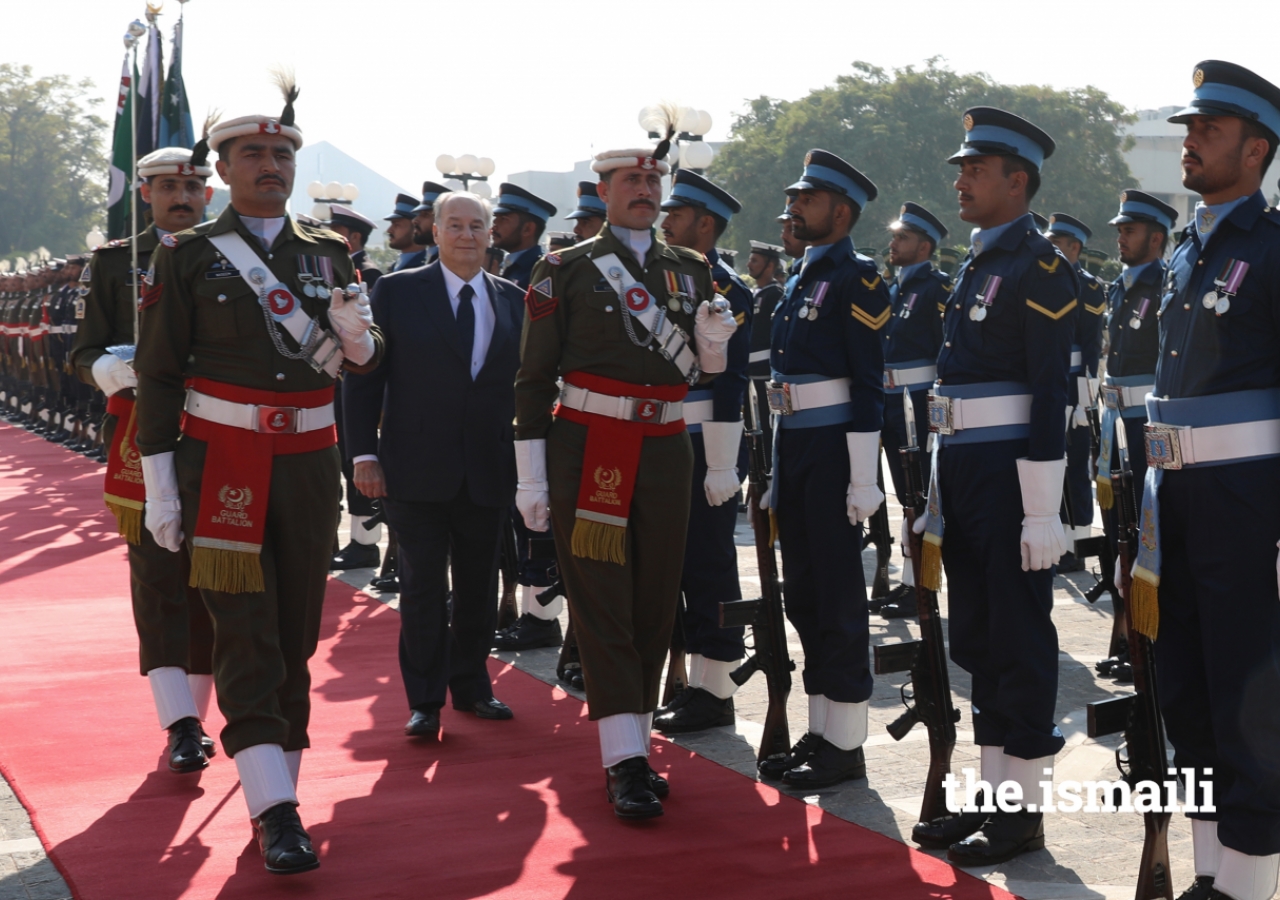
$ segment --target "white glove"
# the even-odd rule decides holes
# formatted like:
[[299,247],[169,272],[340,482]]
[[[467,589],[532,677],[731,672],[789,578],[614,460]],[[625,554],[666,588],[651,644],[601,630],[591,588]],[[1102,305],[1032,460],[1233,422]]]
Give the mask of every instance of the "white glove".
[[851,524],[857,525],[874,514],[886,497],[877,485],[877,475],[880,447],[880,432],[848,432],[846,436],[850,462],[850,482],[847,493],[847,513]]
[[1049,569],[1069,548],[1060,518],[1063,484],[1066,460],[1032,461],[1024,458],[1016,460],[1023,499],[1024,513],[1021,536],[1022,570],[1029,571]]
[[[910,537],[907,518],[904,514],[900,532],[900,544],[903,557],[909,559],[911,555]],[[919,519],[924,519],[924,516],[920,516]]]
[[[771,500],[772,484],[770,483],[761,496],[759,502],[759,509],[769,511]],[[1280,561],[1278,561],[1278,570],[1280,570]]]
[[1081,428],[1089,426],[1088,411],[1084,406],[1077,406],[1074,410],[1072,427],[1077,427]]
[[527,527],[534,532],[545,532],[549,530],[549,490],[546,472],[546,441],[542,439],[530,440],[519,440],[514,443],[515,449],[518,480],[517,484],[516,505]]
[[699,306],[695,315],[695,339],[701,372],[712,374],[724,372],[727,366],[727,345],[738,326],[731,310],[727,307],[714,313],[709,302],[704,300]]
[[704,421],[702,425],[703,442],[707,464],[707,472],[704,481],[704,488],[708,503],[712,506],[719,506],[731,499],[740,489],[742,480],[736,467],[743,429],[743,421],[733,422]]
[[137,387],[137,376],[134,370],[123,360],[111,353],[105,353],[95,360],[91,368],[92,377],[95,383],[107,396],[111,396],[123,389]]
[[181,524],[182,519],[175,464],[175,453],[171,451],[141,458],[146,497],[145,510],[145,524],[158,545],[172,552],[179,552],[184,537]]
[[346,291],[334,287],[328,312],[329,323],[340,337],[344,356],[357,365],[362,365],[372,358],[375,348],[373,338],[368,332],[373,323],[373,317],[365,287],[362,283],[357,291]]

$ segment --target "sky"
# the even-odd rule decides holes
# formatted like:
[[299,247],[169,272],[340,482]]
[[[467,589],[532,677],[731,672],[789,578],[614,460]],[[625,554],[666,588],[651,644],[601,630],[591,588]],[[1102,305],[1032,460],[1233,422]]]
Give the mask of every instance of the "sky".
[[[1203,0],[1162,0],[1157,4],[1086,0],[1065,4],[1018,0],[990,5],[918,0],[895,5],[823,0],[804,6],[758,0],[672,2],[640,5],[574,0],[500,0],[458,5],[410,0],[363,0],[354,3],[240,0],[165,0],[159,22],[167,42],[180,11],[186,16],[184,72],[197,126],[211,106],[228,117],[251,113],[278,114],[283,104],[267,73],[274,64],[293,66],[301,91],[296,113],[307,142],[328,141],[412,192],[435,173],[436,156],[470,153],[495,159],[498,181],[507,173],[531,170],[565,171],[598,151],[645,143],[636,115],[643,106],[664,100],[709,111],[713,120],[710,140],[722,140],[750,97],[797,99],[849,72],[855,59],[890,69],[941,57],[957,72],[984,71],[1001,82],[1047,84],[1060,89],[1094,85],[1132,109],[1163,107],[1190,99],[1193,65],[1205,58],[1228,58],[1280,84],[1273,15],[1277,0],[1244,0],[1230,6],[1233,17],[1254,15],[1257,27],[1209,28]],[[5,62],[30,65],[36,74],[93,79],[103,118],[113,115],[127,25],[145,13],[145,0],[65,0],[7,5]]]

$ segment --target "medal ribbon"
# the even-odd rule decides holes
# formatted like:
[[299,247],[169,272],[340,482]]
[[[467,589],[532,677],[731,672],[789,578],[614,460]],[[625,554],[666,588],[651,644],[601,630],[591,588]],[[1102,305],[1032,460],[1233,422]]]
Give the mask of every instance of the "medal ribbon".
[[[1151,300],[1151,297],[1144,297],[1139,306],[1135,311],[1132,318],[1139,323],[1145,320],[1145,315],[1147,314]],[[1131,324],[1131,327],[1136,327]]]
[[820,308],[823,303],[830,286],[830,282],[822,281],[815,283],[811,292],[807,299],[807,303],[814,308]]
[[1233,295],[1237,293],[1242,282],[1250,267],[1248,263],[1242,260],[1229,259],[1218,276],[1213,283],[1226,294]]
[[976,295],[976,299],[982,306],[991,307],[1001,285],[1003,280],[1001,276],[993,275],[988,275],[982,288]]
[[669,295],[676,295],[681,293],[681,289],[677,273],[671,270],[664,270],[664,275],[666,283],[666,287]]
[[907,298],[900,314],[900,318],[904,319],[908,318],[913,311],[914,305],[918,297],[918,293],[911,293]]

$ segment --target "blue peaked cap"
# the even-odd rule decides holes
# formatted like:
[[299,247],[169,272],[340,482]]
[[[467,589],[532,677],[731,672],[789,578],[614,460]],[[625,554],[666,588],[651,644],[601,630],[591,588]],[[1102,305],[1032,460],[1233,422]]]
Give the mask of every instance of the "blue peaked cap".
[[525,189],[512,183],[501,183],[496,203],[493,209],[493,213],[525,213],[538,219],[545,224],[556,212],[556,207]]
[[1063,213],[1052,213],[1048,220],[1047,233],[1052,234],[1067,235],[1078,240],[1083,244],[1087,243],[1092,234],[1091,229],[1078,219]]
[[813,149],[806,154],[803,173],[800,180],[784,189],[789,195],[804,190],[823,190],[845,195],[861,209],[878,195],[878,189],[872,181],[846,161],[834,154],[820,149]]
[[1194,96],[1189,105],[1167,119],[1172,123],[1184,123],[1193,116],[1229,116],[1252,120],[1268,129],[1276,139],[1280,139],[1280,88],[1248,69],[1233,63],[1216,60],[1207,60],[1199,63],[1193,73]]
[[671,209],[684,206],[691,206],[705,209],[728,222],[741,208],[741,204],[731,195],[702,176],[688,169],[679,169],[673,179],[673,186],[669,198],[660,205],[662,209]]
[[577,208],[563,218],[570,219],[578,219],[595,217],[604,218],[607,212],[605,204],[598,196],[598,182],[582,181],[578,183],[577,194]]
[[922,206],[913,202],[906,202],[901,208],[897,222],[927,235],[937,247],[942,241],[947,235],[948,231],[938,218]]
[[1057,147],[1049,135],[1026,119],[1001,109],[989,107],[976,107],[966,111],[963,120],[965,138],[959,151],[948,159],[947,163],[958,164],[966,157],[979,156],[1016,156],[1030,162],[1038,171]]
[[422,202],[411,211],[414,214],[427,211],[431,209],[435,201],[440,195],[451,192],[451,189],[441,184],[430,181],[425,181],[422,187]]
[[1179,215],[1174,208],[1145,192],[1130,189],[1122,193],[1119,213],[1107,224],[1116,225],[1131,222],[1149,222],[1161,225],[1167,231],[1172,231]]

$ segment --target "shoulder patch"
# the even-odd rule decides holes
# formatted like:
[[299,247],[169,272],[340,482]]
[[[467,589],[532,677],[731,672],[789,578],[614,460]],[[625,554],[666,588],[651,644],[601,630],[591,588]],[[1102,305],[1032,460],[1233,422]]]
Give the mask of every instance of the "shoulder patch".
[[1085,311],[1093,315],[1101,315],[1106,309],[1107,305],[1105,301],[1096,305],[1090,305],[1086,303],[1084,306]]
[[869,280],[866,278],[861,278],[861,282],[867,290],[875,290],[881,283],[882,279],[880,275],[876,275],[873,279]]
[[171,249],[178,246],[179,240],[172,234],[165,234],[161,239],[161,244]]
[[531,287],[531,290],[548,298],[552,298],[554,293],[552,278],[547,277]]
[[1028,307],[1046,316],[1052,320],[1056,321],[1062,318],[1071,311],[1078,305],[1078,300],[1073,299],[1061,309],[1056,312],[1053,312],[1028,298],[1025,303]]
[[159,301],[163,290],[163,283],[153,285],[143,292],[140,298],[139,307],[140,310],[145,309],[153,305]]
[[110,240],[96,249],[105,250],[120,248],[129,246],[129,240],[125,238]]
[[[530,287],[525,296],[525,302],[530,321],[536,321],[552,314],[558,306],[558,298],[551,296],[542,296],[539,290]],[[550,278],[544,281],[549,284]]]
[[888,306],[877,316],[872,316],[856,304],[851,304],[851,313],[853,318],[870,329],[876,331],[883,327],[889,320],[893,310]]
[[1047,263],[1038,259],[1038,264],[1042,269],[1051,274],[1056,272],[1063,258],[1055,256],[1051,263]]
[[563,262],[559,254],[553,253],[554,254],[549,254],[544,257],[548,264],[554,266],[558,266]]

